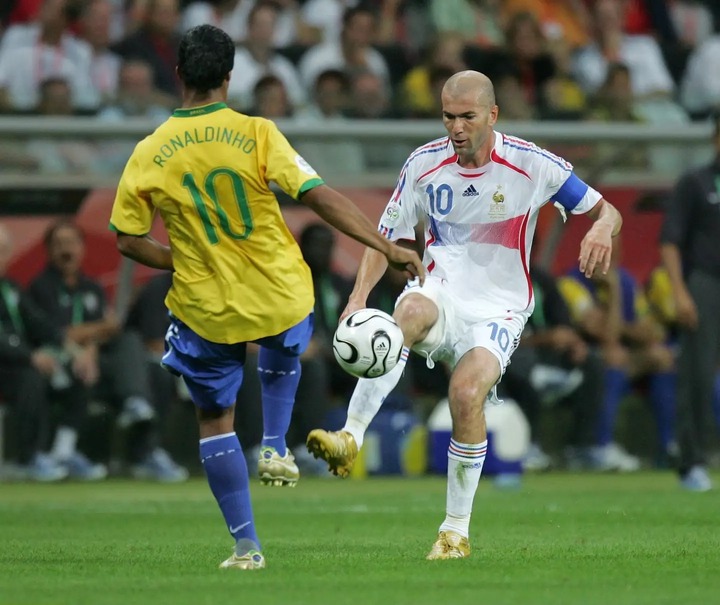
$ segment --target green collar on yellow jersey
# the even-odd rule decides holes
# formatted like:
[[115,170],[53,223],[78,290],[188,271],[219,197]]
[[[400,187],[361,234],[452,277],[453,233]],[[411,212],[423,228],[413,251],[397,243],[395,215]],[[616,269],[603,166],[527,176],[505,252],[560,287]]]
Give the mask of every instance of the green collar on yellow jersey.
[[188,108],[180,108],[175,110],[172,117],[193,117],[208,114],[223,109],[227,108],[227,104],[223,102],[217,102],[206,105]]

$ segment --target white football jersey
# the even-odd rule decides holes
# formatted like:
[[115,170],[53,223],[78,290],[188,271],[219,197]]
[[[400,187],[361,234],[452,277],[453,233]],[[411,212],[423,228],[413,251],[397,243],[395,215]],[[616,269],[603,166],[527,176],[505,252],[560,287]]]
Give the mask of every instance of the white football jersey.
[[601,199],[601,195],[573,175],[571,164],[530,142],[496,132],[490,162],[481,168],[471,169],[461,167],[448,136],[438,139],[416,149],[405,163],[392,196],[380,220],[379,231],[392,241],[415,239],[415,225],[425,223],[425,250],[423,260],[428,274],[442,278],[461,315],[471,320],[498,316],[508,312],[529,315],[535,306],[529,270],[530,252],[539,209],[551,199],[576,215],[587,212]]

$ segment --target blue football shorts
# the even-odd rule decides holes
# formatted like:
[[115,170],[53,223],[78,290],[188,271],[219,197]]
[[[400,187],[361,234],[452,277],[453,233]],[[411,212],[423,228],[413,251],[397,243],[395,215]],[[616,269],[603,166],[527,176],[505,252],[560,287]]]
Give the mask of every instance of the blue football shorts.
[[[243,378],[243,367],[245,362],[247,343],[227,344],[214,343],[201,337],[179,319],[171,315],[171,324],[166,334],[165,343],[165,353],[162,359],[162,366],[172,373],[183,378],[195,405],[203,409],[209,410],[234,406]],[[252,342],[269,349],[279,351],[289,356],[299,356],[306,350],[312,336],[314,323],[312,313],[302,321],[280,334],[259,339]]]

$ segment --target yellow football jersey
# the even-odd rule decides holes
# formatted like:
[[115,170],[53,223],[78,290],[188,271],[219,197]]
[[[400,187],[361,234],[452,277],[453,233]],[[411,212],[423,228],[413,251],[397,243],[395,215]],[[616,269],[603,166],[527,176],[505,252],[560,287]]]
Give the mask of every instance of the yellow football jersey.
[[272,180],[294,198],[324,182],[291,146],[272,121],[236,113],[221,102],[200,107],[176,110],[171,118],[137,145],[123,173],[112,210],[111,229],[132,235],[144,235],[150,231],[155,211],[158,210],[168,232],[175,271],[166,303],[171,312],[202,337],[217,343],[238,343],[278,334],[301,321],[313,310],[314,301],[311,274],[292,235],[284,222],[275,196],[268,186]]

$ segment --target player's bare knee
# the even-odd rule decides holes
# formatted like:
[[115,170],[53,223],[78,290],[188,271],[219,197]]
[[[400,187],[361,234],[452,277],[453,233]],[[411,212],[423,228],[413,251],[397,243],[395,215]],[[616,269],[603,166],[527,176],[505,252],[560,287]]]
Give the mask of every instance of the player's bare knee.
[[424,339],[429,331],[438,319],[439,313],[437,306],[431,300],[424,296],[416,294],[409,294],[400,302],[393,315],[401,328],[404,334],[406,345],[411,345]]
[[482,409],[486,397],[489,389],[486,385],[479,382],[464,382],[451,384],[449,392],[449,398],[451,403],[454,407],[466,409],[475,408]]
[[196,414],[199,426],[200,439],[234,432],[234,405],[226,408],[219,407],[211,409],[196,408]]

